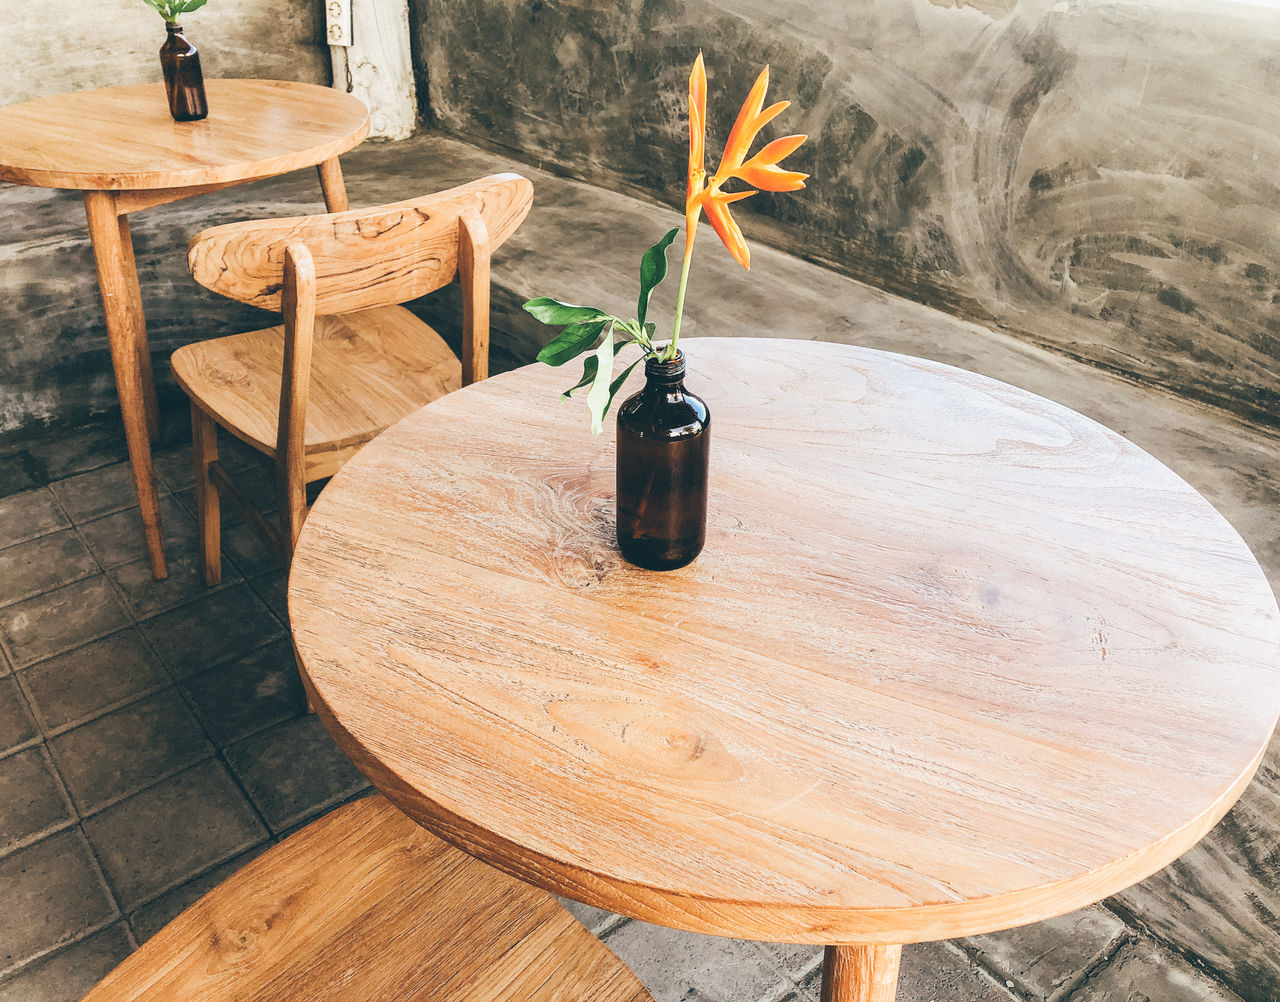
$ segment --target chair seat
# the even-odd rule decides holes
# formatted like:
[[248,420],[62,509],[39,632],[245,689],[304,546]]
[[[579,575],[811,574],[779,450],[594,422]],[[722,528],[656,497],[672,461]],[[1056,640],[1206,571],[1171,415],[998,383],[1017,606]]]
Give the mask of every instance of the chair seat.
[[[308,457],[344,450],[364,443],[402,417],[461,385],[461,364],[436,331],[401,306],[387,306],[316,319],[305,442]],[[280,326],[191,344],[178,349],[172,356],[173,371],[181,387],[214,420],[248,444],[274,458],[276,448],[284,338]]]
[[82,1002],[121,1002],[125,1000],[299,1002],[342,1000],[481,1002],[654,1002],[634,974],[549,895],[495,870],[422,830],[379,796],[342,807],[273,848],[191,906],[116,968]]

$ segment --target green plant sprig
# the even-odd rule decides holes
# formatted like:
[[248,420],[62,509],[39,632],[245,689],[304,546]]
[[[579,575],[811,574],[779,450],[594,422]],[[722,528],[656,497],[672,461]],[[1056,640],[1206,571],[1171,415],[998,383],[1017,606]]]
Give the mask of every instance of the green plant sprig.
[[193,12],[206,4],[208,0],[143,0],[150,6],[162,15],[167,23],[177,23],[182,14]]
[[[674,356],[676,343],[655,344],[656,325],[646,320],[651,293],[667,276],[666,252],[679,230],[675,228],[666,233],[660,241],[645,251],[640,268],[640,290],[636,318],[624,319],[595,308],[567,304],[544,296],[522,304],[524,309],[543,324],[564,329],[538,353],[538,361],[554,366],[560,366],[590,351],[584,361],[582,378],[561,395],[568,400],[575,391],[588,385],[587,402],[590,411],[592,434],[600,434],[604,420],[615,396],[635,366],[649,358],[668,360]],[[617,351],[635,343],[643,354],[612,379],[612,372]]]

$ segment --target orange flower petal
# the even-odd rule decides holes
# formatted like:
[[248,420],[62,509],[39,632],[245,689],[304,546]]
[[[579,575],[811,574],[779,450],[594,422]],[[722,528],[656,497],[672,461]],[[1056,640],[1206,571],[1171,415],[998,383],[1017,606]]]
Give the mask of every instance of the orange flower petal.
[[729,204],[754,195],[754,190],[727,194],[717,192],[707,199],[704,206],[708,220],[719,237],[736,261],[745,268],[750,269],[750,252],[740,229],[727,208]]
[[773,192],[783,192],[799,190],[805,187],[805,181],[809,175],[797,172],[786,171],[774,165],[768,164],[757,165],[750,162],[734,172],[734,176],[758,189]]
[[702,53],[699,52],[691,72],[689,83],[689,121],[690,133],[689,156],[689,172],[691,183],[694,172],[704,170],[705,145],[706,97],[707,84]]
[[767,164],[776,164],[801,146],[808,137],[805,135],[791,135],[774,140],[761,149],[748,163]]
[[769,80],[769,68],[767,64],[762,70],[742,106],[728,138],[717,174],[727,176],[728,172],[742,164],[759,128],[755,122],[760,113]]
[[762,128],[790,106],[791,101],[779,101],[757,114],[752,124],[752,141]]

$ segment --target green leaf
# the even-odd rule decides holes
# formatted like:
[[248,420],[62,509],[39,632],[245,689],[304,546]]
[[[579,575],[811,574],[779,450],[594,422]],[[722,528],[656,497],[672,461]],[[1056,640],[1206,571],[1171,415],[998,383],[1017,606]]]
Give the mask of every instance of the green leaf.
[[640,274],[640,290],[637,313],[639,322],[644,324],[652,290],[665,279],[667,272],[666,251],[679,231],[678,228],[668,231],[659,242],[646,250],[642,258]]
[[605,406],[603,414],[607,414],[614,398],[636,366],[645,360],[643,355],[630,364],[619,376],[612,381],[609,388],[609,399]]
[[179,8],[181,13],[190,13],[204,6],[208,0],[185,0]]
[[598,309],[562,303],[550,298],[542,297],[528,301],[522,305],[524,309],[543,324],[554,326],[577,324],[590,321],[607,319],[609,315]]
[[575,323],[567,327],[555,338],[540,350],[536,360],[552,366],[559,366],[581,354],[593,345],[608,321],[597,320],[585,323]]
[[584,369],[582,378],[574,386],[567,390],[562,395],[562,399],[569,399],[575,391],[586,385],[594,381],[598,367],[598,359],[594,354],[584,359]]
[[603,418],[612,398],[610,386],[614,357],[614,339],[611,327],[594,354],[598,361],[598,367],[587,397],[587,402],[591,417],[591,434],[600,434],[603,427]]

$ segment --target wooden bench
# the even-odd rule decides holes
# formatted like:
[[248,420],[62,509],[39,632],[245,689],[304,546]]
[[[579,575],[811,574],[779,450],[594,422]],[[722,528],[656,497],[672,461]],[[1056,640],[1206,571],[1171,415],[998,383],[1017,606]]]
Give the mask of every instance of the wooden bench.
[[84,1002],[219,1000],[387,1002],[430,1000],[437,1002],[537,1002],[654,1002],[634,974],[548,894],[489,867],[424,831],[378,795],[342,807],[272,848],[187,909],[128,958],[86,996]]

